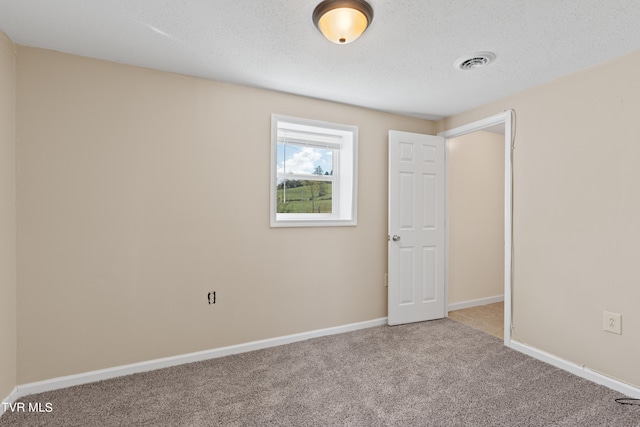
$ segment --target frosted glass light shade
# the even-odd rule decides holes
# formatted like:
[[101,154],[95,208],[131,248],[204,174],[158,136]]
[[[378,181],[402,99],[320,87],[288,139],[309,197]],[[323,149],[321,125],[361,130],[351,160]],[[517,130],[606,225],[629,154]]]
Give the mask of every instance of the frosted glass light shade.
[[347,44],[352,42],[358,38],[367,28],[373,17],[373,10],[369,4],[361,0],[325,0],[316,7],[313,14],[313,19],[316,26],[327,39],[337,44]]

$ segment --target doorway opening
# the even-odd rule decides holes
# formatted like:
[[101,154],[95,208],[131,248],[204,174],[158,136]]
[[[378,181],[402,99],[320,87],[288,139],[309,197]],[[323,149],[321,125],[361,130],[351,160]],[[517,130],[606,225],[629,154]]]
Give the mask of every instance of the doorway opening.
[[[502,167],[504,182],[503,200],[504,218],[503,230],[504,234],[503,250],[504,255],[503,266],[503,319],[503,338],[505,345],[510,346],[512,323],[512,221],[512,152],[513,148],[512,139],[512,128],[513,112],[510,110],[469,124],[440,133],[439,136],[444,137],[448,145],[452,139],[480,131],[503,134],[504,148]],[[449,279],[452,273],[447,269],[445,284],[446,301],[448,301],[449,291]],[[447,227],[445,242],[448,251],[452,236],[451,236]],[[491,301],[491,296],[485,300],[478,301],[479,305],[498,301]],[[452,197],[449,192],[449,187],[451,183],[447,182],[447,197]],[[447,171],[450,165],[448,157],[446,163]],[[448,208],[446,216],[448,219],[450,213]],[[483,242],[478,242],[479,246]],[[449,310],[447,307],[447,315]]]

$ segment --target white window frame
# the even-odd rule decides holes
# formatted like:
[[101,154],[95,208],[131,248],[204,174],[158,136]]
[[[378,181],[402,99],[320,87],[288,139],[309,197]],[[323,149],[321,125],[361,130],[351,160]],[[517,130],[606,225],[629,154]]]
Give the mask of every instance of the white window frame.
[[[356,210],[357,192],[357,161],[358,127],[273,114],[271,121],[270,217],[270,227],[306,227],[329,226],[355,226],[357,222]],[[333,182],[332,205],[333,213],[277,213],[277,189],[278,175],[277,152],[278,144],[286,131],[295,136],[297,144],[333,149],[333,171],[331,176],[319,175],[313,176],[311,180],[328,181]],[[309,175],[293,175],[287,174],[286,178],[309,180]],[[308,139],[304,138],[305,133],[309,135]]]

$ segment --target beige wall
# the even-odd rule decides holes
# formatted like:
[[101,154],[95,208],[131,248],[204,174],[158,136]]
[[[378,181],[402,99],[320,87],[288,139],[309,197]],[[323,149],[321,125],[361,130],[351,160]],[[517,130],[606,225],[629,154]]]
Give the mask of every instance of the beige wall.
[[[35,49],[18,48],[18,161],[20,165],[18,213],[18,335],[18,384],[123,364],[381,317],[386,314],[386,290],[382,285],[386,264],[386,142],[388,128],[433,134],[432,123],[326,102],[163,73]],[[640,387],[637,361],[640,354],[640,283],[638,242],[640,238],[640,143],[636,124],[640,113],[640,51],[621,58],[451,118],[440,127],[448,129],[515,107],[518,116],[514,171],[514,230],[515,236],[514,339]],[[360,125],[358,226],[349,228],[272,230],[268,226],[269,114],[274,113]],[[623,313],[623,336],[602,332],[602,310]],[[2,390],[13,388],[13,369],[2,360],[2,371]],[[0,66],[11,68],[10,43],[3,39]],[[4,340],[0,357],[10,356],[15,337]],[[218,291],[218,305],[206,305],[206,292]],[[14,138],[2,138],[2,149],[12,152]],[[0,291],[15,295],[15,279],[5,286]],[[10,109],[0,117],[11,128]],[[1,262],[16,260],[10,249]]]
[[478,131],[460,137],[447,140],[448,242],[448,300],[450,304],[503,295],[504,291],[504,135],[482,131]]
[[[517,137],[514,155],[514,217],[515,273],[513,295],[514,339],[640,388],[640,308],[640,249],[640,141],[638,123],[640,116],[640,50],[629,55],[447,119],[442,127],[448,129],[513,108],[517,113]],[[603,310],[621,313],[623,335],[614,335],[603,331]]]
[[16,217],[15,152],[16,74],[15,45],[0,31],[0,323],[2,330],[0,341],[0,400],[6,398],[16,386],[16,348],[17,344],[16,329]]
[[[433,133],[433,123],[327,102],[143,69],[31,48],[18,47],[18,162],[20,166],[18,212],[18,279],[21,293],[18,303],[18,383],[22,383],[383,317],[386,313],[387,154],[388,129]],[[269,229],[270,114],[274,113],[354,125],[360,127],[358,215],[358,227],[298,229]],[[209,307],[205,296],[215,289],[218,304]]]

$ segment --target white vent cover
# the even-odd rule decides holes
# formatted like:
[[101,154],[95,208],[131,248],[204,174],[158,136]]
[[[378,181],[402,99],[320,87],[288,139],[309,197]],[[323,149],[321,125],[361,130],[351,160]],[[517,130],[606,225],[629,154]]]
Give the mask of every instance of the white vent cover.
[[482,67],[492,62],[495,58],[495,54],[491,52],[479,52],[459,58],[454,64],[455,68],[462,70],[470,70]]

